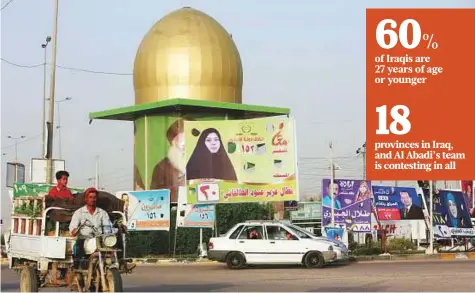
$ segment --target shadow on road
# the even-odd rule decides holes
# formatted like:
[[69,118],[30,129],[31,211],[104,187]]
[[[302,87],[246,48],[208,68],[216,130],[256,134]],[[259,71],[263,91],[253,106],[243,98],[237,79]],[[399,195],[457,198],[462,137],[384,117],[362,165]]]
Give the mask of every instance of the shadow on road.
[[[243,270],[250,269],[300,269],[313,270],[309,269],[302,265],[251,265],[253,266],[248,266]],[[331,264],[327,265],[320,269],[326,270],[329,269],[334,269],[339,268],[346,267],[350,265],[350,263],[334,263],[336,264]],[[319,269],[312,269],[314,270],[318,270]]]
[[311,290],[305,291],[308,292],[383,292],[387,290],[389,288],[385,287],[369,287],[371,288],[361,286],[345,287],[330,286],[326,286],[324,287],[318,287],[318,289]]
[[227,288],[233,287],[233,284],[227,283],[217,283],[213,284],[194,284],[172,285],[164,285],[144,286],[128,287],[123,291],[130,292],[196,292],[223,291],[230,291],[228,290],[223,290]]
[[19,290],[19,284],[17,283],[6,283],[2,282],[0,287],[1,291],[15,290],[15,291]]

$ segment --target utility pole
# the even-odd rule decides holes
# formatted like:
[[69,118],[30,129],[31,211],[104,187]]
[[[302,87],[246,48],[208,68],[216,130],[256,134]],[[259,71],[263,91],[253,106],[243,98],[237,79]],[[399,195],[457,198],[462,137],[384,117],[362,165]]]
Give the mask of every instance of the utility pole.
[[363,160],[363,180],[366,180],[366,141],[362,146],[357,149],[356,152],[357,156],[360,155],[362,156]]
[[66,97],[66,98],[56,101],[58,107],[57,111],[58,117],[58,125],[55,127],[58,129],[58,133],[59,151],[59,159],[62,159],[62,149],[61,132],[61,128],[60,109],[60,103],[72,100],[72,98],[70,97]]
[[334,195],[334,186],[335,176],[333,158],[333,145],[331,141],[330,141],[329,145],[330,157],[330,173],[331,171],[330,178],[330,183],[329,188],[330,186],[329,194],[331,201],[331,226],[334,227],[335,225],[335,201],[333,197]]
[[18,163],[18,147],[17,149],[18,144],[18,140],[20,140],[26,138],[26,136],[22,135],[18,137],[14,137],[9,135],[9,136],[6,137],[13,140],[14,140],[15,144],[15,163]]
[[430,204],[429,211],[429,223],[430,221],[429,230],[429,238],[430,236],[429,243],[430,243],[429,248],[429,254],[434,254],[433,239],[434,239],[433,220],[433,194],[434,190],[433,185],[433,181],[429,181],[429,206]]
[[96,165],[95,178],[94,182],[95,180],[95,188],[98,189],[99,189],[99,155],[97,155],[96,158]]
[[51,41],[51,37],[47,36],[45,40],[45,43],[41,45],[44,50],[44,63],[43,84],[43,91],[42,110],[43,108],[42,117],[42,146],[41,153],[43,158],[47,157],[46,156],[46,147],[45,149],[46,143],[45,129],[46,127],[46,99],[47,101],[46,94],[46,89],[47,63],[47,47],[50,41]]
[[49,123],[50,129],[48,139],[48,147],[49,151],[47,153],[47,171],[46,178],[49,185],[53,183],[52,177],[53,163],[53,138],[54,122],[55,90],[55,82],[56,62],[57,40],[58,20],[59,0],[54,0],[54,16],[53,33],[52,56],[51,80],[50,85],[49,115]]

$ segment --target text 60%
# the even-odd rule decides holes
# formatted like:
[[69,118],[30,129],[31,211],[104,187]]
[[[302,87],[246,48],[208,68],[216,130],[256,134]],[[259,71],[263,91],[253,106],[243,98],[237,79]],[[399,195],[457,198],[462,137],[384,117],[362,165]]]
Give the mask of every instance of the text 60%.
[[[422,34],[421,28],[419,24],[416,20],[412,19],[406,19],[400,24],[398,33],[396,33],[394,29],[396,29],[398,25],[396,21],[392,19],[385,19],[380,21],[376,29],[376,40],[379,46],[384,49],[392,49],[397,45],[398,41],[404,48],[409,49],[413,49],[419,46],[421,39],[427,43],[426,46],[427,49],[438,49],[438,43],[433,40],[435,34],[430,34],[426,33]],[[410,24],[412,27],[412,41],[413,42],[409,43],[408,33]],[[386,42],[386,36],[390,37],[389,38],[389,42]],[[391,29],[386,29],[388,23]]]

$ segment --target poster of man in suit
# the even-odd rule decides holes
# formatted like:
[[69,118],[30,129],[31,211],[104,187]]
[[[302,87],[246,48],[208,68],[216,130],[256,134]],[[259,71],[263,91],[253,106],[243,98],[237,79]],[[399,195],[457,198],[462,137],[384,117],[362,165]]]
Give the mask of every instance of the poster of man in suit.
[[424,215],[423,212],[422,207],[419,206],[413,203],[413,201],[411,197],[407,191],[401,191],[400,194],[400,200],[403,205],[403,206],[400,210],[401,219],[414,220],[420,220],[424,219]]

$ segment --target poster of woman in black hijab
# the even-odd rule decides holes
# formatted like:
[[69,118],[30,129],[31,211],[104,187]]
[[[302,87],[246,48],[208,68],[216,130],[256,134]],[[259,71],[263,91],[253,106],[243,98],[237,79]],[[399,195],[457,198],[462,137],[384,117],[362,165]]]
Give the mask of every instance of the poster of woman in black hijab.
[[203,203],[228,203],[274,201],[293,201],[298,200],[298,193],[294,127],[293,118],[285,117],[270,117],[266,118],[235,120],[205,121],[185,121],[184,127],[185,145],[185,159],[186,165],[185,179],[187,187],[187,202],[192,204]]

